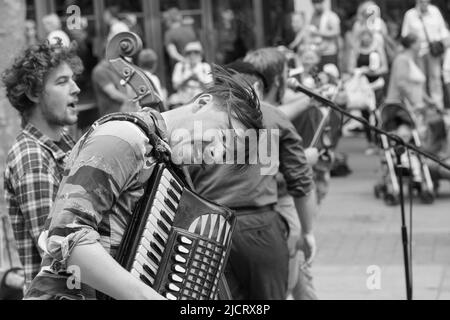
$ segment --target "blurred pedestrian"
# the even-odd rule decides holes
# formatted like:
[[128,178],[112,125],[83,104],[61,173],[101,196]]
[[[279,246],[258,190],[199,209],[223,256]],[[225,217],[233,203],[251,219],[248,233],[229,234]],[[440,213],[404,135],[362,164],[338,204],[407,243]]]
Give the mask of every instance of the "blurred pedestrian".
[[220,14],[220,24],[217,33],[217,37],[216,60],[218,64],[227,64],[240,58],[244,57],[247,51],[247,48],[242,37],[241,30],[241,22],[236,17],[234,11],[230,9],[225,9]]
[[111,64],[104,58],[94,68],[91,75],[94,92],[99,115],[99,117],[116,112],[123,111],[132,107],[130,101],[134,96],[128,85],[124,86],[121,83],[121,77],[113,68]]
[[307,32],[308,42],[317,45],[319,49],[319,53],[321,58],[320,63],[320,69],[323,65],[331,63],[338,66],[338,62],[340,29],[340,19],[336,13],[326,8],[326,5],[323,0],[312,0],[312,2],[314,9],[313,13],[307,25]]
[[192,42],[187,44],[184,50],[184,60],[179,62],[175,66],[172,78],[172,84],[176,92],[169,97],[169,104],[172,106],[179,106],[187,103],[205,88],[209,84],[213,81],[211,71],[211,67],[208,62],[203,62],[203,48],[200,42]]
[[36,24],[34,20],[26,20],[25,24],[25,28],[26,46],[28,46],[33,45],[37,43],[37,35]]
[[383,42],[378,33],[375,32],[368,28],[359,29],[359,33],[356,37],[356,41],[349,60],[349,68],[352,73],[357,69],[365,75],[371,84],[376,96],[377,106],[382,102],[385,82],[384,77],[388,72],[388,63],[385,50],[383,44]]
[[422,49],[422,44],[416,34],[410,34],[404,37],[403,36],[401,43],[404,49],[397,56],[392,64],[388,91],[386,99],[386,103],[407,103],[412,109],[417,111],[425,108],[429,105],[436,105],[436,102],[426,93],[425,88],[426,77],[425,75],[416,63]]
[[429,96],[432,97],[437,106],[441,109],[443,108],[443,93],[441,77],[442,75],[442,61],[445,50],[445,46],[443,42],[449,35],[446,24],[441,13],[438,8],[430,3],[430,0],[416,0],[416,6],[405,13],[401,33],[403,37],[412,34],[416,34],[420,45],[420,51],[417,57],[418,65],[425,75],[426,81],[426,89]]
[[180,11],[176,8],[170,8],[164,15],[165,21],[168,29],[164,35],[164,44],[170,59],[171,59],[171,65],[174,65],[178,62],[184,61],[183,51],[188,43],[196,41],[197,37],[192,27],[183,24],[183,17]]
[[300,50],[299,46],[301,45],[303,38],[306,35],[304,34],[306,29],[304,13],[302,12],[293,12],[291,16],[291,28],[295,35],[294,40],[288,45],[289,49],[290,49],[296,52]]
[[381,17],[381,11],[379,6],[373,1],[363,1],[358,7],[357,14],[357,18],[353,25],[352,30],[355,39],[357,39],[362,30],[368,29],[374,34],[376,34],[382,38],[382,39],[386,36],[388,32],[386,24]]

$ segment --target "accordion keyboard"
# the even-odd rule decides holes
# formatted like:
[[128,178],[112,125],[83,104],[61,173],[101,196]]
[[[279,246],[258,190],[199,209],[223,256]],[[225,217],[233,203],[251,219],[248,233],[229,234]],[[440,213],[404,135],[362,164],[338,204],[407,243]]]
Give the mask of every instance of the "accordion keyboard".
[[[228,255],[235,219],[231,212],[226,208],[210,202],[202,198],[183,186],[182,182],[167,169],[161,166],[156,175],[156,187],[152,190],[145,206],[141,206],[139,222],[126,234],[122,249],[122,263],[132,274],[170,300],[204,300],[216,298],[220,278]],[[129,252],[123,256],[125,250]]]

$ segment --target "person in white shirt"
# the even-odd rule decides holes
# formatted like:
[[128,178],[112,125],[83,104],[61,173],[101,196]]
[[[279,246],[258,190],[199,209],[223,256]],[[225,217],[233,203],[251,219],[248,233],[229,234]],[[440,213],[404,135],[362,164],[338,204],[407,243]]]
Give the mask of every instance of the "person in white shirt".
[[203,62],[203,49],[201,43],[197,41],[188,43],[185,47],[184,52],[185,60],[179,62],[175,65],[172,77],[172,81],[173,87],[177,92],[170,97],[169,98],[169,105],[176,106],[186,104],[199,93],[204,89],[206,85],[210,84],[213,80],[211,72],[211,67],[207,62]]
[[429,42],[442,41],[449,37],[449,33],[446,24],[441,13],[437,7],[430,4],[430,0],[416,0],[416,6],[405,13],[401,35],[404,37],[410,34],[416,34],[421,46],[420,56],[417,62],[419,66],[425,74],[426,78],[426,88],[428,93],[434,101],[438,108],[443,109],[443,94],[441,78],[442,70],[442,55],[438,56],[433,56],[430,51]]

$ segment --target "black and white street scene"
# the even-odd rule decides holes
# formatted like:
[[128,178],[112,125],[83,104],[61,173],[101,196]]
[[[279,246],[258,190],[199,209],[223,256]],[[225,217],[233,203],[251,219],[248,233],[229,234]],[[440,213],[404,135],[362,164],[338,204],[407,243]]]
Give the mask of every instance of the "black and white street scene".
[[[0,221],[0,300],[209,300],[242,301],[229,311],[182,305],[179,316],[208,315],[264,315],[270,313],[272,300],[450,300],[450,1],[444,0],[77,0],[0,0]],[[244,303],[259,299],[259,304]]]

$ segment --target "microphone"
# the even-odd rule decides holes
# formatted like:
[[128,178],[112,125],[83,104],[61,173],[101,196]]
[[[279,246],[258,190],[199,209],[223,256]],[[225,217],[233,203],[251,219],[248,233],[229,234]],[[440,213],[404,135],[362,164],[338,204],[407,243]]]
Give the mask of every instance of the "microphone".
[[287,87],[292,90],[296,92],[297,92],[301,91],[300,87],[302,87],[300,83],[296,78],[292,77],[291,77],[287,79]]
[[305,94],[311,98],[331,107],[335,106],[335,103],[332,101],[319,94],[314,92],[310,89],[301,84],[300,83],[296,78],[288,78],[286,83],[287,87],[295,92],[301,92]]

